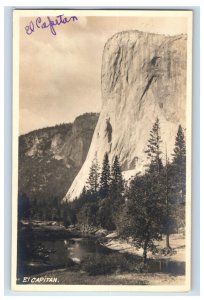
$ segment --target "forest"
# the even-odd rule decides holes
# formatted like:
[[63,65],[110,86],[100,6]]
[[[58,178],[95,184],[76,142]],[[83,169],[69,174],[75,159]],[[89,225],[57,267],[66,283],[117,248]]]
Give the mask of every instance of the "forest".
[[76,226],[83,231],[87,231],[93,227],[106,229],[110,231],[116,230],[121,237],[126,238],[131,237],[136,247],[143,249],[143,260],[146,261],[147,257],[147,251],[156,251],[154,241],[160,241],[165,235],[166,243],[165,251],[170,252],[171,248],[169,236],[185,228],[186,169],[186,150],[184,129],[179,124],[174,147],[170,158],[166,153],[162,153],[162,137],[160,131],[160,122],[157,117],[150,132],[145,151],[147,158],[147,162],[144,172],[136,174],[130,181],[124,181],[118,156],[116,155],[112,164],[109,161],[109,154],[105,153],[102,165],[100,167],[96,156],[93,161],[87,177],[87,181],[80,196],[72,202],[66,202],[62,203],[60,199],[56,198],[51,201],[38,201],[38,199],[30,200],[26,194],[20,193],[18,197],[18,220],[26,219],[29,220],[48,220],[60,222],[67,228],[71,225]]

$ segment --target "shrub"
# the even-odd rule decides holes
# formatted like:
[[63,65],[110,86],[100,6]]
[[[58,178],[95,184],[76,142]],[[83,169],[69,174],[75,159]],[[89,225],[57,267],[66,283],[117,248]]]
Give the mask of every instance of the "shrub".
[[132,269],[132,265],[124,255],[119,253],[112,253],[110,254],[105,254],[107,255],[102,254],[94,255],[87,256],[82,262],[82,269],[88,273],[90,275],[98,275],[109,274],[117,272],[121,272],[128,271]]

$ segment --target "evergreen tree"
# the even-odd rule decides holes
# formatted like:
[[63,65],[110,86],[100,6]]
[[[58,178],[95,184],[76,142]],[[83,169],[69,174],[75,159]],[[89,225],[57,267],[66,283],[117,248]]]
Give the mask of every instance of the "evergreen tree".
[[179,125],[177,134],[175,142],[175,147],[174,147],[172,167],[173,171],[173,186],[177,195],[177,199],[179,199],[181,203],[185,203],[186,183],[186,149],[184,133],[182,128],[181,125]]
[[162,142],[160,134],[160,125],[159,120],[157,117],[155,122],[156,123],[154,123],[151,131],[150,132],[150,137],[148,141],[147,150],[144,152],[147,153],[147,157],[149,161],[149,167],[148,171],[151,173],[159,173],[162,167],[162,163],[161,156],[162,152],[161,151],[160,146]]
[[74,210],[72,206],[72,203],[63,203],[61,206],[62,214],[62,218],[63,224],[66,228],[70,225],[75,225],[76,221],[76,215]]
[[106,152],[104,156],[103,162],[101,175],[100,180],[100,194],[101,198],[105,198],[109,195],[110,185],[110,171],[109,160],[107,152]]
[[86,197],[87,193],[87,190],[85,186],[84,186],[82,190],[82,192],[80,196],[82,197]]
[[121,170],[117,155],[116,154],[111,170],[111,187],[110,185],[111,196],[113,199],[114,197],[116,201],[122,198],[122,194],[124,190],[124,182],[122,176]]
[[115,227],[117,223],[118,215],[121,214],[122,206],[124,198],[123,199],[124,187],[124,182],[121,171],[120,166],[117,155],[116,155],[111,168],[111,177],[110,188],[110,192],[109,199],[110,197],[109,206],[110,214],[113,225],[114,223],[114,227]]
[[150,201],[154,201],[157,203],[152,203],[153,207],[159,208],[158,212],[155,214],[155,218],[157,218],[162,221],[166,215],[165,210],[166,212],[166,192],[165,188],[166,184],[166,173],[165,173],[161,158],[162,153],[161,149],[161,145],[162,141],[160,134],[160,125],[159,120],[157,117],[150,133],[150,137],[148,141],[146,153],[147,153],[147,157],[149,161],[146,178],[148,178],[150,186],[146,185],[150,197]]
[[155,187],[158,187],[156,178],[152,173],[147,173],[142,176],[136,176],[134,180],[131,182],[128,194],[128,199],[125,205],[123,214],[124,222],[120,222],[120,233],[124,236],[131,236],[137,248],[143,247],[143,260],[146,264],[147,256],[147,250],[154,250],[154,240],[160,240],[162,232],[162,218],[163,214],[161,212],[162,207],[158,191]]
[[97,209],[98,209],[96,203],[94,203],[86,202],[82,207],[77,213],[77,219],[78,223],[84,227],[84,229],[86,228],[87,230],[88,226],[96,226],[96,220],[95,215],[96,217]]
[[[160,237],[162,233],[165,233],[167,237],[166,238],[167,245],[169,246],[169,235],[171,232],[171,222],[169,206],[169,194],[168,163],[165,168],[163,166],[161,156],[162,155],[161,146],[162,140],[160,134],[160,125],[159,120],[157,117],[150,132],[150,137],[148,141],[146,153],[147,153],[147,158],[149,162],[146,174],[144,176],[143,185],[144,190],[141,193],[144,203],[139,200],[135,201],[139,212],[141,209],[141,216],[146,216],[147,223],[146,226],[144,221],[140,221],[146,229],[148,227],[149,232],[146,237],[139,233],[140,238],[147,239],[143,241],[144,256],[144,260],[146,256],[146,247],[149,247],[149,242],[152,243],[153,239],[156,239]],[[146,205],[146,210],[142,209],[142,205]],[[130,195],[134,200],[135,196]],[[142,188],[139,189],[141,192]],[[139,196],[137,194],[137,199]]]
[[176,220],[175,213],[176,208],[173,202],[172,201],[172,197],[171,178],[171,166],[168,159],[166,153],[166,164],[162,171],[161,177],[163,181],[162,181],[164,197],[165,201],[164,209],[163,222],[163,232],[166,236],[166,249],[167,251],[171,251],[170,241],[169,236],[170,238],[170,234],[175,233],[176,224]]
[[96,194],[98,192],[99,186],[99,165],[97,159],[98,158],[95,158],[92,163],[91,168],[90,166],[89,176],[87,182],[87,190],[92,194]]
[[102,199],[98,202],[98,209],[96,218],[97,220],[97,224],[105,229],[110,230],[115,230],[115,224],[113,221],[113,204],[112,199],[109,198],[111,197],[107,197]]

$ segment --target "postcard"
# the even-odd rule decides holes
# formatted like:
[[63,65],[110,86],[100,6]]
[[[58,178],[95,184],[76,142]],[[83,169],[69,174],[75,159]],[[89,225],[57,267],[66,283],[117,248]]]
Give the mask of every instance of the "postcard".
[[192,11],[143,10],[41,10],[13,10],[13,120],[12,219],[12,272],[11,285],[13,291],[61,291],[188,292],[191,288],[191,150],[192,78]]

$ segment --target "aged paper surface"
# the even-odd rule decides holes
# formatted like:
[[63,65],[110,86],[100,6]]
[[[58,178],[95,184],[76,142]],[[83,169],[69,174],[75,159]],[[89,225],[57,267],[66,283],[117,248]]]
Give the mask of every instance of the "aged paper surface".
[[38,10],[14,10],[13,15],[13,168],[12,203],[12,289],[16,291],[160,291],[189,291],[191,286],[191,124],[192,102],[192,11],[150,11]]

